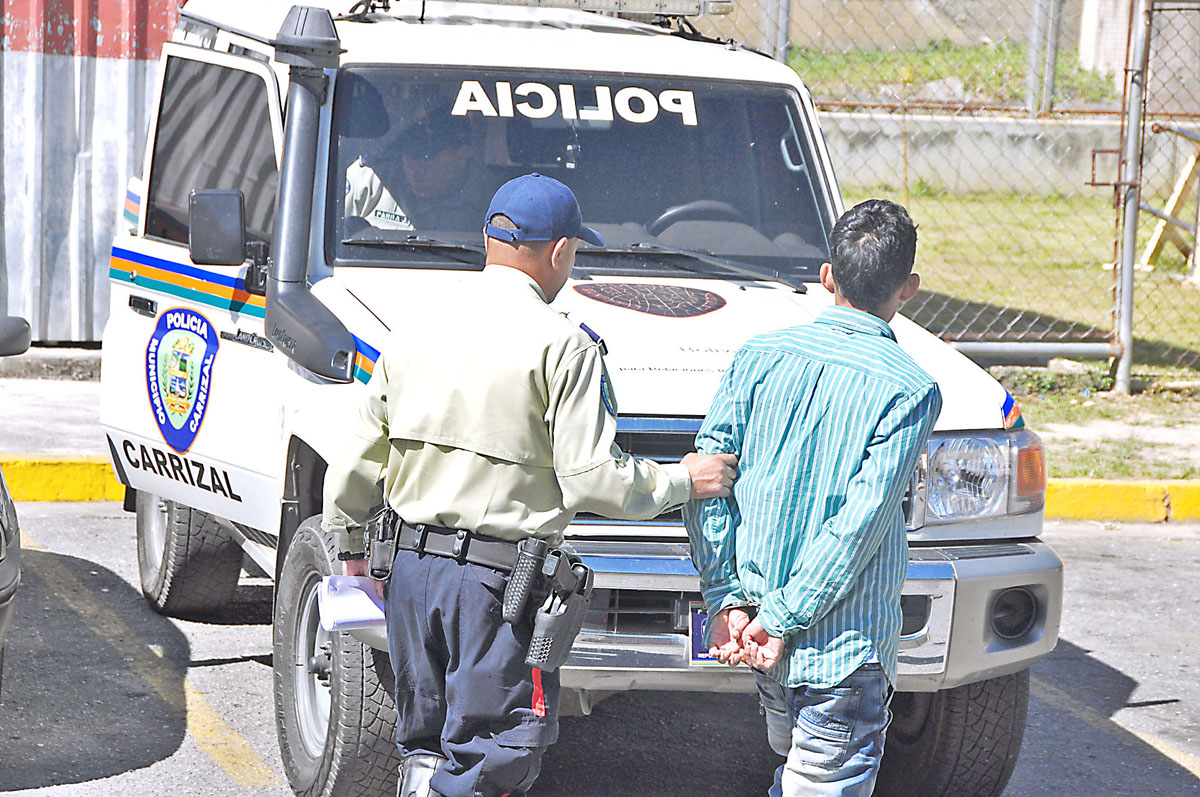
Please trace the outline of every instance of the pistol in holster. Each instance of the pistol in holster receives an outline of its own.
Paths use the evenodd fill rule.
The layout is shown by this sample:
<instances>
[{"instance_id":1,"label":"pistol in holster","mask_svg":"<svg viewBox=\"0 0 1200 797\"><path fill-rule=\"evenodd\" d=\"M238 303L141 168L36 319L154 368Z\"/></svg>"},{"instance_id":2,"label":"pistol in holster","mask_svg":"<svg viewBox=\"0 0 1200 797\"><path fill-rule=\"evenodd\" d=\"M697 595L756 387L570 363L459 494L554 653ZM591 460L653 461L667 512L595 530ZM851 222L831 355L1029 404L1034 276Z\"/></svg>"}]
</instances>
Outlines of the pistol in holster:
<instances>
[{"instance_id":1,"label":"pistol in holster","mask_svg":"<svg viewBox=\"0 0 1200 797\"><path fill-rule=\"evenodd\" d=\"M533 631L525 663L546 672L554 672L567 661L572 645L581 629L588 609L593 588L593 571L581 562L578 557L561 550L553 550L546 554L541 572L549 593L535 615Z\"/></svg>"},{"instance_id":2,"label":"pistol in holster","mask_svg":"<svg viewBox=\"0 0 1200 797\"><path fill-rule=\"evenodd\" d=\"M398 516L386 503L366 524L366 534L368 546L368 572L372 578L383 581L389 578L396 555L398 530Z\"/></svg>"}]
</instances>

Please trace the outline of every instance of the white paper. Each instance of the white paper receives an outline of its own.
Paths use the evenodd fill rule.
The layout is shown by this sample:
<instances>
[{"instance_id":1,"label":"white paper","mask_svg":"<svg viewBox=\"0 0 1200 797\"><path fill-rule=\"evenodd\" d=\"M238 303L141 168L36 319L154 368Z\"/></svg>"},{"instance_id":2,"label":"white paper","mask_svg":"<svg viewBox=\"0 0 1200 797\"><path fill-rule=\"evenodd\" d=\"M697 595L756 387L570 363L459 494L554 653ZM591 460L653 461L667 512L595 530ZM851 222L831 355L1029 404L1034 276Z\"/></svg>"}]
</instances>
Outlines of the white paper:
<instances>
[{"instance_id":1,"label":"white paper","mask_svg":"<svg viewBox=\"0 0 1200 797\"><path fill-rule=\"evenodd\" d=\"M375 581L369 577L333 575L324 577L318 591L318 607L322 628L328 632L358 628L381 627L385 625L384 604L376 592Z\"/></svg>"}]
</instances>

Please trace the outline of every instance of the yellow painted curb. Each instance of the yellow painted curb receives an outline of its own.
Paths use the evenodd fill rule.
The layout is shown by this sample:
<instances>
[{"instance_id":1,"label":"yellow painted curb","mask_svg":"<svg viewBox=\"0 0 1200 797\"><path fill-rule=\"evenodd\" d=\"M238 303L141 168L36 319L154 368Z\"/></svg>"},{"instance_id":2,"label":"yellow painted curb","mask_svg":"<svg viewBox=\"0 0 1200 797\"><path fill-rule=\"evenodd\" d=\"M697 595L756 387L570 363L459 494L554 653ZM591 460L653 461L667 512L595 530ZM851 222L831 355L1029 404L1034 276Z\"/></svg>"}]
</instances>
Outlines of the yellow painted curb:
<instances>
[{"instance_id":1,"label":"yellow painted curb","mask_svg":"<svg viewBox=\"0 0 1200 797\"><path fill-rule=\"evenodd\" d=\"M1200 480L1127 481L1088 479L1051 479L1048 483L1045 514L1049 518L1153 522L1200 520ZM0 466L15 501L59 501L80 502L124 499L124 487L116 480L107 456L40 455L0 454Z\"/></svg>"},{"instance_id":2,"label":"yellow painted curb","mask_svg":"<svg viewBox=\"0 0 1200 797\"><path fill-rule=\"evenodd\" d=\"M80 502L124 499L124 488L115 478L108 458L104 456L0 455L0 467L14 499L20 501L59 501Z\"/></svg>"},{"instance_id":3,"label":"yellow painted curb","mask_svg":"<svg viewBox=\"0 0 1200 797\"><path fill-rule=\"evenodd\" d=\"M1170 516L1172 520L1200 520L1200 481L1178 480L1166 482L1170 505Z\"/></svg>"},{"instance_id":4,"label":"yellow painted curb","mask_svg":"<svg viewBox=\"0 0 1200 797\"><path fill-rule=\"evenodd\" d=\"M1159 481L1124 481L1089 479L1053 479L1048 483L1045 513L1047 517L1070 519L1115 520L1161 522L1168 519L1167 483Z\"/></svg>"}]
</instances>

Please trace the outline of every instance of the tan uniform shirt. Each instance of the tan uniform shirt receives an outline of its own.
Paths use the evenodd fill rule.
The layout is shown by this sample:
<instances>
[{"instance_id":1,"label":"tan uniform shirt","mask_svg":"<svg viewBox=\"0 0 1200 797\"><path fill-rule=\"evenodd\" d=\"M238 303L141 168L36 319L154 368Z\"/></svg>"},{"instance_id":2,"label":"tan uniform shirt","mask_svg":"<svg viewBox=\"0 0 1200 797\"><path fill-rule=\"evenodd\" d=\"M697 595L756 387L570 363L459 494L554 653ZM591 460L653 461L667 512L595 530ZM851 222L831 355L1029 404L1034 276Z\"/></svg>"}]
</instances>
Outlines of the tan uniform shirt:
<instances>
[{"instance_id":1,"label":"tan uniform shirt","mask_svg":"<svg viewBox=\"0 0 1200 797\"><path fill-rule=\"evenodd\" d=\"M559 545L564 529L578 511L625 519L648 519L685 502L691 493L687 468L630 457L615 444L616 404L599 345L585 332L549 306L537 282L513 267L489 266L458 294L420 303L378 359L352 438L330 463L325 480L323 527L338 531L341 550L363 551L362 526L379 499L378 482L382 480L389 503L406 521L465 529L508 540L538 537Z\"/></svg>"},{"instance_id":2,"label":"tan uniform shirt","mask_svg":"<svg viewBox=\"0 0 1200 797\"><path fill-rule=\"evenodd\" d=\"M386 187L372 168L365 165L361 156L347 168L344 204L344 214L348 217L355 216L363 218L373 227L392 230L415 230L414 226L408 215Z\"/></svg>"}]
</instances>

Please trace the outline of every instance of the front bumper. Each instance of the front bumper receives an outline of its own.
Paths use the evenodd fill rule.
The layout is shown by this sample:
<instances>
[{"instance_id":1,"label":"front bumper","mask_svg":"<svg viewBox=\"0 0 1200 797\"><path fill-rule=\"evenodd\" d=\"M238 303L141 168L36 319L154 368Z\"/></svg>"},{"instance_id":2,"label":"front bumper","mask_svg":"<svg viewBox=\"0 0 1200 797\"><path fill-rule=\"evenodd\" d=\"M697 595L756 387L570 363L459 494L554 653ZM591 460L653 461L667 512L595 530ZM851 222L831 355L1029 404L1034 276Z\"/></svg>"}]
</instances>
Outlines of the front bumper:
<instances>
[{"instance_id":1,"label":"front bumper","mask_svg":"<svg viewBox=\"0 0 1200 797\"><path fill-rule=\"evenodd\" d=\"M1027 668L1052 650L1057 642L1062 602L1062 562L1048 546L1036 540L912 548L904 590L906 609L905 631L900 640L898 690L905 691L935 691L996 677ZM686 633L645 635L583 631L577 639L561 678L564 687L593 691L658 690L717 691L753 691L753 673L747 668L691 664L690 640ZM697 592L699 583L684 545L658 544L654 555L647 555L645 543L632 552L628 543L593 543L576 545L581 556L596 572L596 587L629 590ZM1027 632L1007 640L994 633L990 619L996 597L1004 590L1022 586L1036 599L1036 615Z\"/></svg>"}]
</instances>

